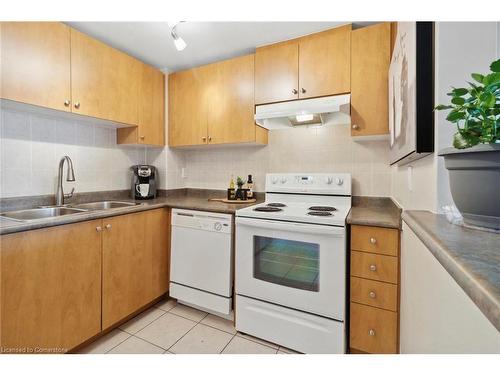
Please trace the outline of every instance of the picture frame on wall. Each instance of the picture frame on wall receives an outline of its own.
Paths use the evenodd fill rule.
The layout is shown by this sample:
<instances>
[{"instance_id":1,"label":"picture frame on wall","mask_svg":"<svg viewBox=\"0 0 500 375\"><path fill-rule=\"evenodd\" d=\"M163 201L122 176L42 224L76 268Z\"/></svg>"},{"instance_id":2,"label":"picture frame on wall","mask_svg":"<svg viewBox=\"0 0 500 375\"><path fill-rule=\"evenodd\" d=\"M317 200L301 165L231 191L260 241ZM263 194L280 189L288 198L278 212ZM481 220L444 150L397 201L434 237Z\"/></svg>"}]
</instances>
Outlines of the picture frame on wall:
<instances>
[{"instance_id":1,"label":"picture frame on wall","mask_svg":"<svg viewBox=\"0 0 500 375\"><path fill-rule=\"evenodd\" d=\"M389 120L390 142L390 156L391 164L403 165L428 155L434 151L434 22L397 22L393 52L389 72Z\"/></svg>"}]
</instances>

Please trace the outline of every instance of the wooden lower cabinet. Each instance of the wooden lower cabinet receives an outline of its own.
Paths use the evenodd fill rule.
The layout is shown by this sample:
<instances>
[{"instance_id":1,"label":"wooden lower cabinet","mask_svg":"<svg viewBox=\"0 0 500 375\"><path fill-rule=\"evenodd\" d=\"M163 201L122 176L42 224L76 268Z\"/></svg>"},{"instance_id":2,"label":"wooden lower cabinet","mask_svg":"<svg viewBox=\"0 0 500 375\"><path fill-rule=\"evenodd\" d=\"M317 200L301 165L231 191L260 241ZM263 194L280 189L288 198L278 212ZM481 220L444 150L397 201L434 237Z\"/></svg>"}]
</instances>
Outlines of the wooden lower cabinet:
<instances>
[{"instance_id":1,"label":"wooden lower cabinet","mask_svg":"<svg viewBox=\"0 0 500 375\"><path fill-rule=\"evenodd\" d=\"M351 229L350 302L349 344L351 353L383 353L387 354L399 352L399 287L400 273L399 250L400 234L398 229L353 225Z\"/></svg>"},{"instance_id":2,"label":"wooden lower cabinet","mask_svg":"<svg viewBox=\"0 0 500 375\"><path fill-rule=\"evenodd\" d=\"M351 302L350 307L350 347L368 353L381 353L386 354L397 353L397 325L397 313L364 305Z\"/></svg>"},{"instance_id":3,"label":"wooden lower cabinet","mask_svg":"<svg viewBox=\"0 0 500 375\"><path fill-rule=\"evenodd\" d=\"M66 351L97 334L101 331L101 233L95 229L101 225L101 220L85 222L1 236L1 333L0 346L3 352L53 352L58 353Z\"/></svg>"},{"instance_id":4,"label":"wooden lower cabinet","mask_svg":"<svg viewBox=\"0 0 500 375\"><path fill-rule=\"evenodd\" d=\"M102 326L103 330L125 318L168 290L169 252L169 213L167 209L158 209L150 211L107 218L103 220L102 260L103 264L102 281Z\"/></svg>"}]
</instances>

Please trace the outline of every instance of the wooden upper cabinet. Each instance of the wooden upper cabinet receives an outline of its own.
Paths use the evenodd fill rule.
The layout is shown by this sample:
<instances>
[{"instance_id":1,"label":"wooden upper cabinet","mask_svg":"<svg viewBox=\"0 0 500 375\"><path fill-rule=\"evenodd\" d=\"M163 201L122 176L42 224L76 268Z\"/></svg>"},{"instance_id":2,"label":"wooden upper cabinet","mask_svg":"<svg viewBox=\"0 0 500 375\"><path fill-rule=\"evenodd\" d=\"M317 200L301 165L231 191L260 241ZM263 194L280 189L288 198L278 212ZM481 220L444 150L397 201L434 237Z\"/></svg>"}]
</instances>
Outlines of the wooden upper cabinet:
<instances>
[{"instance_id":1,"label":"wooden upper cabinet","mask_svg":"<svg viewBox=\"0 0 500 375\"><path fill-rule=\"evenodd\" d=\"M358 29L352 32L351 71L351 120L352 124L351 131L351 136L362 136L383 135L389 133L388 120L388 74L391 52L391 23L381 23L375 25Z\"/></svg>"},{"instance_id":2,"label":"wooden upper cabinet","mask_svg":"<svg viewBox=\"0 0 500 375\"><path fill-rule=\"evenodd\" d=\"M90 221L19 233L5 235L1 236L1 304L1 330L0 347L14 349L39 348L48 350L58 348L69 350L101 332L101 234L95 228L101 225L101 220Z\"/></svg>"},{"instance_id":3,"label":"wooden upper cabinet","mask_svg":"<svg viewBox=\"0 0 500 375\"><path fill-rule=\"evenodd\" d=\"M213 64L210 82L208 83L210 102L208 109L208 143L215 144L254 142L256 139L256 127L254 119L254 54L223 61L219 63Z\"/></svg>"},{"instance_id":4,"label":"wooden upper cabinet","mask_svg":"<svg viewBox=\"0 0 500 375\"><path fill-rule=\"evenodd\" d=\"M73 112L80 114L127 124L138 125L139 89L141 74L141 63L137 60L90 37L76 30L71 29L71 80L72 88Z\"/></svg>"},{"instance_id":5,"label":"wooden upper cabinet","mask_svg":"<svg viewBox=\"0 0 500 375\"><path fill-rule=\"evenodd\" d=\"M62 23L48 22L2 22L0 26L1 40L1 97L7 99L64 111L71 111L70 56L70 28Z\"/></svg>"},{"instance_id":6,"label":"wooden upper cabinet","mask_svg":"<svg viewBox=\"0 0 500 375\"><path fill-rule=\"evenodd\" d=\"M293 40L257 48L255 55L255 104L259 104L284 101L298 99L299 69L299 44L297 40Z\"/></svg>"},{"instance_id":7,"label":"wooden upper cabinet","mask_svg":"<svg viewBox=\"0 0 500 375\"><path fill-rule=\"evenodd\" d=\"M159 146L165 145L165 85L164 76L162 72L146 64L141 64L141 78L139 88L138 119L138 126L117 129L117 144L143 144Z\"/></svg>"},{"instance_id":8,"label":"wooden upper cabinet","mask_svg":"<svg viewBox=\"0 0 500 375\"><path fill-rule=\"evenodd\" d=\"M352 27L350 24L314 34L299 39L299 98L307 98L339 94L350 92L351 87L350 82L350 64L351 42L351 31Z\"/></svg>"},{"instance_id":9,"label":"wooden upper cabinet","mask_svg":"<svg viewBox=\"0 0 500 375\"><path fill-rule=\"evenodd\" d=\"M167 208L154 210L103 219L102 254L102 322L103 330L125 318L158 297L167 292L168 288L169 263L169 213Z\"/></svg>"},{"instance_id":10,"label":"wooden upper cabinet","mask_svg":"<svg viewBox=\"0 0 500 375\"><path fill-rule=\"evenodd\" d=\"M169 133L169 146L175 146L198 145L207 143L207 123L208 119L207 115L206 84L210 66L203 67L177 72L170 74L168 78L168 95L169 121L168 125Z\"/></svg>"}]
</instances>

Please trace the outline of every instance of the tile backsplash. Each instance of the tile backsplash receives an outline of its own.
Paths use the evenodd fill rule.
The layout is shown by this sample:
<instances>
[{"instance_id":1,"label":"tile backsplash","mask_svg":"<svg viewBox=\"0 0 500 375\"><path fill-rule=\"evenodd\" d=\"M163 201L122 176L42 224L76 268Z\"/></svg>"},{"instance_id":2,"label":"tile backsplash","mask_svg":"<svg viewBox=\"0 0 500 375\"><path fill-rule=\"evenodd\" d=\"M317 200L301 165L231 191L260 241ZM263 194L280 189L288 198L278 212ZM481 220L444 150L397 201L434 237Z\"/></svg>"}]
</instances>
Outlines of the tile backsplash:
<instances>
[{"instance_id":1,"label":"tile backsplash","mask_svg":"<svg viewBox=\"0 0 500 375\"><path fill-rule=\"evenodd\" d=\"M354 195L379 196L391 196L391 170L389 164L389 142L354 142L350 135L350 124L329 126L275 130L269 132L269 142L267 146L234 146L208 147L203 149L181 150L173 149L169 151L177 156L177 169L184 167L186 175L184 179L184 187L195 188L227 189L231 174L245 178L252 173L256 191L265 191L265 174L275 172L335 172L352 174Z\"/></svg>"},{"instance_id":2,"label":"tile backsplash","mask_svg":"<svg viewBox=\"0 0 500 375\"><path fill-rule=\"evenodd\" d=\"M87 120L83 122L77 119L63 119L35 113L8 109L1 109L0 143L1 151L0 197L52 194L55 192L59 160L66 154L73 160L76 182L66 182L66 165L64 169L63 181L65 191L69 192L73 186L77 192L126 189L130 187L130 165L144 163L146 159L146 151L144 147L130 146L116 146L116 129L103 127Z\"/></svg>"}]
</instances>

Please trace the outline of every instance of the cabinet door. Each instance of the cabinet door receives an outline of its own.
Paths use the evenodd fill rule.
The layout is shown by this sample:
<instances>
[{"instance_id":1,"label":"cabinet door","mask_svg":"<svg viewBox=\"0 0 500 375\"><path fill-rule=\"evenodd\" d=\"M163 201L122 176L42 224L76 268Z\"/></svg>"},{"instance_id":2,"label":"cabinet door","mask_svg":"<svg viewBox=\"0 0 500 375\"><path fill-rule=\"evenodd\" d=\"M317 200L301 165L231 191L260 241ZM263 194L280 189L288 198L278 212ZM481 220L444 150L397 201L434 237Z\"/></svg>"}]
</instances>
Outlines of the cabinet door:
<instances>
[{"instance_id":1,"label":"cabinet door","mask_svg":"<svg viewBox=\"0 0 500 375\"><path fill-rule=\"evenodd\" d=\"M299 40L299 98L306 98L346 93L350 92L350 61L351 25L347 25L304 37Z\"/></svg>"},{"instance_id":2,"label":"cabinet door","mask_svg":"<svg viewBox=\"0 0 500 375\"><path fill-rule=\"evenodd\" d=\"M140 91L140 103L138 111L139 119L139 143L153 145L165 145L164 133L165 131L165 100L164 91L165 89L164 76L162 72L145 64L142 64L142 69Z\"/></svg>"},{"instance_id":3,"label":"cabinet door","mask_svg":"<svg viewBox=\"0 0 500 375\"><path fill-rule=\"evenodd\" d=\"M73 105L71 110L75 113L132 125L138 125L138 94L141 70L141 63L137 60L90 37L71 28L71 77Z\"/></svg>"},{"instance_id":4,"label":"cabinet door","mask_svg":"<svg viewBox=\"0 0 500 375\"><path fill-rule=\"evenodd\" d=\"M388 72L390 63L391 45L391 27L389 22L379 24L352 31L351 100L351 118L352 124L351 135L355 136L362 135L380 135L389 133L388 120Z\"/></svg>"},{"instance_id":5,"label":"cabinet door","mask_svg":"<svg viewBox=\"0 0 500 375\"><path fill-rule=\"evenodd\" d=\"M211 65L188 70L174 73L169 75L169 88L168 92L169 102L169 121L168 125L169 137L169 146L175 146L198 145L207 143L207 122L208 118L207 113L207 78L211 70Z\"/></svg>"},{"instance_id":6,"label":"cabinet door","mask_svg":"<svg viewBox=\"0 0 500 375\"><path fill-rule=\"evenodd\" d=\"M254 119L254 54L224 61L219 63L213 64L213 72L211 81L208 86L212 92L209 96L208 115L208 143L214 144L254 142L256 138L256 127Z\"/></svg>"},{"instance_id":7,"label":"cabinet door","mask_svg":"<svg viewBox=\"0 0 500 375\"><path fill-rule=\"evenodd\" d=\"M100 332L101 328L101 233L95 229L102 224L100 220L86 222L1 236L1 347L5 349L10 348L39 348L43 349L58 348L69 350Z\"/></svg>"},{"instance_id":8,"label":"cabinet door","mask_svg":"<svg viewBox=\"0 0 500 375\"><path fill-rule=\"evenodd\" d=\"M64 111L70 111L71 92L70 77L70 29L62 23L48 22L2 22L0 26L1 40L1 97L7 99Z\"/></svg>"},{"instance_id":9,"label":"cabinet door","mask_svg":"<svg viewBox=\"0 0 500 375\"><path fill-rule=\"evenodd\" d=\"M168 214L166 209L155 210L104 219L103 248L103 276L102 299L102 325L104 330L133 313L154 299L168 290Z\"/></svg>"},{"instance_id":10,"label":"cabinet door","mask_svg":"<svg viewBox=\"0 0 500 375\"><path fill-rule=\"evenodd\" d=\"M262 47L256 49L255 58L255 104L259 104L298 99L299 67L299 46L297 40L293 40L285 42Z\"/></svg>"}]
</instances>

